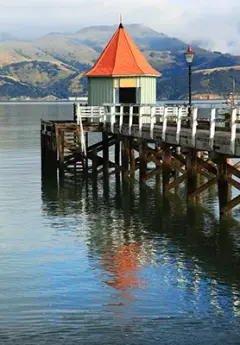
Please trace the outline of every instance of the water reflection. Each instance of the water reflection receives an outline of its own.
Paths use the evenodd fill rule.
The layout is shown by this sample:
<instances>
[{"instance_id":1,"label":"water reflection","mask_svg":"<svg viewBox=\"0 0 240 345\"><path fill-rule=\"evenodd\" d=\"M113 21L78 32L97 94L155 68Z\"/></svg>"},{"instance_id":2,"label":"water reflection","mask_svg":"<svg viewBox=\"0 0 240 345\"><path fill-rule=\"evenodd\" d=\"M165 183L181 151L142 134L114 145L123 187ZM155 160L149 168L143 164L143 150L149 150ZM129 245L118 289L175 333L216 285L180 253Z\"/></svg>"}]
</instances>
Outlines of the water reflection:
<instances>
[{"instance_id":1,"label":"water reflection","mask_svg":"<svg viewBox=\"0 0 240 345\"><path fill-rule=\"evenodd\" d=\"M159 315L177 315L183 313L201 315L202 313L220 315L238 316L240 311L239 306L240 273L239 268L239 242L240 236L238 224L231 220L220 223L213 213L202 207L187 206L180 197L173 195L164 200L153 188L127 182L121 182L120 178L112 177L108 180L104 180L84 182L77 185L67 183L60 188L57 184L48 186L44 182L42 192L43 210L47 217L74 214L78 211L86 222L85 240L88 246L88 253L90 260L98 260L100 273L99 279L111 290L108 295L109 299L106 305L120 307L132 305L141 313L145 313L147 308L151 308L151 313ZM148 298L148 306L145 304Z\"/></svg>"},{"instance_id":2,"label":"water reflection","mask_svg":"<svg viewBox=\"0 0 240 345\"><path fill-rule=\"evenodd\" d=\"M72 105L0 105L1 159L0 169L1 193L0 212L1 216L0 297L0 341L5 345L57 344L61 345L92 344L116 345L129 344L134 345L207 344L238 344L240 335L239 308L239 257L240 241L238 224L226 218L221 224L214 216L216 205L216 189L208 190L201 198L203 207L192 207L184 202L182 186L178 188L179 197L173 195L163 201L158 186L153 183L151 189L135 183L122 183L120 177L103 178L83 184L64 180L60 185L55 175L42 180L41 192L39 130L40 118L70 119L72 115Z\"/></svg>"}]
</instances>

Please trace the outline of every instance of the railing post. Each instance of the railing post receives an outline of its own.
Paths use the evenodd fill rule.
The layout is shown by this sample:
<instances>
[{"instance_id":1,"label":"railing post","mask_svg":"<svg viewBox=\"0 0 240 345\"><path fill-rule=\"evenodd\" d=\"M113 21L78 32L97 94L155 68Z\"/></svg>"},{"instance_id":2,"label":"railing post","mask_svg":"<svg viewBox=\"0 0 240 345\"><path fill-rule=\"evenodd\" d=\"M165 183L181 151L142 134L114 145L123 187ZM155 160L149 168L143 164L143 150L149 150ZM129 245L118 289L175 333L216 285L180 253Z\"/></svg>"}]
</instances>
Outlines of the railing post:
<instances>
[{"instance_id":1,"label":"railing post","mask_svg":"<svg viewBox=\"0 0 240 345\"><path fill-rule=\"evenodd\" d=\"M115 117L115 111L114 113L115 108L112 104L110 110L110 115L111 129L112 134L114 131Z\"/></svg>"},{"instance_id":2,"label":"railing post","mask_svg":"<svg viewBox=\"0 0 240 345\"><path fill-rule=\"evenodd\" d=\"M78 126L81 120L81 108L80 104L76 104L75 107L75 116L74 116L76 120L77 124Z\"/></svg>"},{"instance_id":3,"label":"railing post","mask_svg":"<svg viewBox=\"0 0 240 345\"><path fill-rule=\"evenodd\" d=\"M149 111L151 111L150 124L150 136L153 140L153 134L155 121L156 107L157 106L151 106L151 110Z\"/></svg>"},{"instance_id":4,"label":"railing post","mask_svg":"<svg viewBox=\"0 0 240 345\"><path fill-rule=\"evenodd\" d=\"M120 109L120 115L119 128L120 134L122 132L123 118L123 107L121 104Z\"/></svg>"},{"instance_id":5,"label":"railing post","mask_svg":"<svg viewBox=\"0 0 240 345\"><path fill-rule=\"evenodd\" d=\"M236 125L237 115L237 108L233 108L232 110L231 117L231 122L230 120L231 128L231 142L230 147L232 155L233 154L235 154L235 147L236 135L236 131L237 123Z\"/></svg>"},{"instance_id":6,"label":"railing post","mask_svg":"<svg viewBox=\"0 0 240 345\"><path fill-rule=\"evenodd\" d=\"M133 118L133 105L130 105L129 110L129 135L133 134L132 133Z\"/></svg>"},{"instance_id":7,"label":"railing post","mask_svg":"<svg viewBox=\"0 0 240 345\"><path fill-rule=\"evenodd\" d=\"M164 107L163 119L162 132L162 141L165 142L166 138L167 121L167 109L168 108Z\"/></svg>"},{"instance_id":8,"label":"railing post","mask_svg":"<svg viewBox=\"0 0 240 345\"><path fill-rule=\"evenodd\" d=\"M216 120L216 108L212 108L211 110L210 123L210 128L209 145L210 149L213 149L214 143L215 130Z\"/></svg>"},{"instance_id":9,"label":"railing post","mask_svg":"<svg viewBox=\"0 0 240 345\"><path fill-rule=\"evenodd\" d=\"M91 106L91 117L90 122L94 122L94 116L93 118L94 114L93 116L94 111L93 110L93 106Z\"/></svg>"},{"instance_id":10,"label":"railing post","mask_svg":"<svg viewBox=\"0 0 240 345\"><path fill-rule=\"evenodd\" d=\"M77 122L77 105L75 102L73 105L73 121L76 122Z\"/></svg>"},{"instance_id":11,"label":"railing post","mask_svg":"<svg viewBox=\"0 0 240 345\"><path fill-rule=\"evenodd\" d=\"M103 106L104 107L99 107L99 115L98 113L99 117L98 119L100 123L103 122L103 116L105 107Z\"/></svg>"},{"instance_id":12,"label":"railing post","mask_svg":"<svg viewBox=\"0 0 240 345\"><path fill-rule=\"evenodd\" d=\"M176 134L176 143L178 144L180 143L180 139L181 125L182 113L182 109L180 106L178 109L177 123Z\"/></svg>"},{"instance_id":13,"label":"railing post","mask_svg":"<svg viewBox=\"0 0 240 345\"><path fill-rule=\"evenodd\" d=\"M142 135L142 112L143 108L140 104L139 111L139 137L143 136Z\"/></svg>"},{"instance_id":14,"label":"railing post","mask_svg":"<svg viewBox=\"0 0 240 345\"><path fill-rule=\"evenodd\" d=\"M195 147L196 139L197 122L198 110L198 108L194 108L192 111L192 127L191 125L192 129L191 133L192 135L192 147Z\"/></svg>"},{"instance_id":15,"label":"railing post","mask_svg":"<svg viewBox=\"0 0 240 345\"><path fill-rule=\"evenodd\" d=\"M103 122L104 129L105 127L106 129L106 121L108 109L108 106L104 106Z\"/></svg>"}]
</instances>

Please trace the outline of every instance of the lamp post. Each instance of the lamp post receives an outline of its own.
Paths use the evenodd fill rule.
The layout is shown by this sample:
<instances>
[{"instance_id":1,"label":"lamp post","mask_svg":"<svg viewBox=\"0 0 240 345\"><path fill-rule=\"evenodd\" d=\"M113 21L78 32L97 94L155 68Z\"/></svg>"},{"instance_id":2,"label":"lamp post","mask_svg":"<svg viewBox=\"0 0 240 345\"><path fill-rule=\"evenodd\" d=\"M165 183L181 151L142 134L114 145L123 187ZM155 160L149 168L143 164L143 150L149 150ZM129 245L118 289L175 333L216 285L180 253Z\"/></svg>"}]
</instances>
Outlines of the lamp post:
<instances>
[{"instance_id":1,"label":"lamp post","mask_svg":"<svg viewBox=\"0 0 240 345\"><path fill-rule=\"evenodd\" d=\"M192 84L191 86L192 79L191 81L192 73L192 64L195 53L192 50L191 46L188 46L188 48L185 54L186 61L188 65L188 71L189 85L188 83L189 89L189 107L188 111L189 119L190 120L191 113L192 99Z\"/></svg>"}]
</instances>

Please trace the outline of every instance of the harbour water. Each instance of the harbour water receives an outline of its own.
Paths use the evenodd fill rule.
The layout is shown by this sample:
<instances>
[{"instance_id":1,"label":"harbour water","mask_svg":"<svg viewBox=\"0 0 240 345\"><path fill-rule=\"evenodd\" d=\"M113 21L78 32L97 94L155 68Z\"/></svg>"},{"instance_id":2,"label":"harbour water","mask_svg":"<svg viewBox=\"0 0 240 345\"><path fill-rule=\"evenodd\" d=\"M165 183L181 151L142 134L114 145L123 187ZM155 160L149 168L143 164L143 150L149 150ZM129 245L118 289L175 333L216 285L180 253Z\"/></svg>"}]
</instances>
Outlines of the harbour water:
<instances>
[{"instance_id":1,"label":"harbour water","mask_svg":"<svg viewBox=\"0 0 240 345\"><path fill-rule=\"evenodd\" d=\"M215 188L207 191L197 205L185 204L184 187L164 200L152 181L151 187L128 182L123 183L113 175L107 181L101 178L96 182L58 185L53 181L41 178L40 161L40 119L72 119L72 108L70 104L0 104L0 333L0 344L6 345L81 344L91 345L96 344L136 344L187 345L240 344L240 218L238 210L234 211L234 218L226 217L220 221L217 212L217 192Z\"/></svg>"}]
</instances>

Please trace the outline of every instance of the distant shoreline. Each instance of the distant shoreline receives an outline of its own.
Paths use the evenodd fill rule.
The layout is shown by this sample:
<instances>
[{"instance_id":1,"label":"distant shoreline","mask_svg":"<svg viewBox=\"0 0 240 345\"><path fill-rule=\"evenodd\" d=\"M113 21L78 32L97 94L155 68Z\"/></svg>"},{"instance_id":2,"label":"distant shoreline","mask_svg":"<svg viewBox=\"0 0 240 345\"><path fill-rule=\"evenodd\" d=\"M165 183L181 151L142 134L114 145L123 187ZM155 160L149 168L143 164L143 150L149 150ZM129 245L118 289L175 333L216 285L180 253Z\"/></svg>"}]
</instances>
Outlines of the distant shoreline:
<instances>
[{"instance_id":1,"label":"distant shoreline","mask_svg":"<svg viewBox=\"0 0 240 345\"><path fill-rule=\"evenodd\" d=\"M69 100L1 100L0 98L0 104L69 104L80 103L84 104L84 102ZM192 99L192 103L202 103L206 102L207 103L222 103L226 100L224 98L220 98L216 99L217 98L213 99ZM166 103L167 104L188 104L188 100L187 99L183 100L175 99L177 100L159 100L155 103L158 104L162 104ZM235 100L240 102L240 98L238 99L236 98Z\"/></svg>"}]
</instances>

